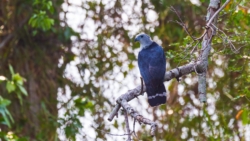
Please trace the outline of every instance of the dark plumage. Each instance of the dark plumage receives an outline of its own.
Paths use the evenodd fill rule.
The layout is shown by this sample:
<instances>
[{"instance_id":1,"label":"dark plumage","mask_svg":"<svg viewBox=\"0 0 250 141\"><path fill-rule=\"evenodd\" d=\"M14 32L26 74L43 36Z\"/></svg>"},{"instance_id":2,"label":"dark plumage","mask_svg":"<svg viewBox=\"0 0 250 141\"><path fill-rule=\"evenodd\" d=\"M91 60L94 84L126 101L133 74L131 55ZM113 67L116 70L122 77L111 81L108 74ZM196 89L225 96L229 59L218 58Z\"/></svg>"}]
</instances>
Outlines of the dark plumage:
<instances>
[{"instance_id":1,"label":"dark plumage","mask_svg":"<svg viewBox=\"0 0 250 141\"><path fill-rule=\"evenodd\" d=\"M164 81L164 77L166 70L166 59L162 47L160 46L156 43L152 41L148 35L143 33L144 34L140 34L136 37L135 41L139 41L141 45L141 51L139 52L138 59L138 63L141 75L142 76L146 86L146 90L148 97L148 101L151 107L152 106L158 106L158 105L166 103L166 91L165 87L163 83Z\"/></svg>"}]
</instances>

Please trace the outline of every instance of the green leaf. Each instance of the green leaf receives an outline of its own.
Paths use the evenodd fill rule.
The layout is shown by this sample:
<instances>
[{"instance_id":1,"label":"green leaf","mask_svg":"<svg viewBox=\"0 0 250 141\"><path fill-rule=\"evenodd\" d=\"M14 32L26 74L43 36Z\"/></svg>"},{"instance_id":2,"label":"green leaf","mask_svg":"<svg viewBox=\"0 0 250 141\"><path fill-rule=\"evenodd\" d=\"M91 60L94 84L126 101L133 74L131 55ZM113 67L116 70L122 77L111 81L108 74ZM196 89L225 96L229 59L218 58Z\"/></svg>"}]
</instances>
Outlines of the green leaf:
<instances>
[{"instance_id":1,"label":"green leaf","mask_svg":"<svg viewBox=\"0 0 250 141\"><path fill-rule=\"evenodd\" d=\"M133 63L129 63L128 67L129 69L130 70L134 68L134 67Z\"/></svg>"},{"instance_id":2,"label":"green leaf","mask_svg":"<svg viewBox=\"0 0 250 141\"><path fill-rule=\"evenodd\" d=\"M71 32L71 28L67 27L66 28L64 31L64 35L66 39L66 40L70 39L71 35L72 36Z\"/></svg>"},{"instance_id":3,"label":"green leaf","mask_svg":"<svg viewBox=\"0 0 250 141\"><path fill-rule=\"evenodd\" d=\"M25 88L21 85L17 85L23 95L24 94L26 96L28 96L28 94Z\"/></svg>"},{"instance_id":4,"label":"green leaf","mask_svg":"<svg viewBox=\"0 0 250 141\"><path fill-rule=\"evenodd\" d=\"M118 129L119 126L117 121L116 119L113 125L114 127Z\"/></svg>"},{"instance_id":5,"label":"green leaf","mask_svg":"<svg viewBox=\"0 0 250 141\"><path fill-rule=\"evenodd\" d=\"M34 36L39 32L37 30L33 30L32 33L33 37Z\"/></svg>"},{"instance_id":6,"label":"green leaf","mask_svg":"<svg viewBox=\"0 0 250 141\"><path fill-rule=\"evenodd\" d=\"M54 26L54 19L49 18L46 11L42 10L40 10L40 11L33 14L29 20L28 24L29 22L29 26L30 25L34 28L38 28L39 30L39 28L45 31L50 29L53 24Z\"/></svg>"},{"instance_id":7,"label":"green leaf","mask_svg":"<svg viewBox=\"0 0 250 141\"><path fill-rule=\"evenodd\" d=\"M244 125L248 124L249 120L249 113L248 109L244 108L246 109L243 109L242 117L242 121L243 125Z\"/></svg>"},{"instance_id":8,"label":"green leaf","mask_svg":"<svg viewBox=\"0 0 250 141\"><path fill-rule=\"evenodd\" d=\"M14 120L12 116L8 110L6 109L8 108L5 108L5 112L8 117L11 121L13 124L14 122Z\"/></svg>"},{"instance_id":9,"label":"green leaf","mask_svg":"<svg viewBox=\"0 0 250 141\"><path fill-rule=\"evenodd\" d=\"M5 112L5 109L0 108L0 112L4 120L4 122L1 122L6 125L10 128L11 126L10 122Z\"/></svg>"},{"instance_id":10,"label":"green leaf","mask_svg":"<svg viewBox=\"0 0 250 141\"><path fill-rule=\"evenodd\" d=\"M9 111L5 108L0 108L0 112L3 117L4 121L5 122L1 122L6 125L10 128L11 126L10 122L14 123L14 120L11 115Z\"/></svg>"},{"instance_id":11,"label":"green leaf","mask_svg":"<svg viewBox=\"0 0 250 141\"><path fill-rule=\"evenodd\" d=\"M11 101L7 99L5 99L0 96L0 107L5 107L11 104Z\"/></svg>"},{"instance_id":12,"label":"green leaf","mask_svg":"<svg viewBox=\"0 0 250 141\"><path fill-rule=\"evenodd\" d=\"M10 65L9 64L9 68L12 75L14 75L14 71L12 66Z\"/></svg>"},{"instance_id":13,"label":"green leaf","mask_svg":"<svg viewBox=\"0 0 250 141\"><path fill-rule=\"evenodd\" d=\"M23 102L22 97L20 92L17 92L17 96L21 105L23 105Z\"/></svg>"},{"instance_id":14,"label":"green leaf","mask_svg":"<svg viewBox=\"0 0 250 141\"><path fill-rule=\"evenodd\" d=\"M10 105L11 101L10 101L7 99L5 99L0 96L0 113L2 116L4 121L2 123L6 125L10 128L11 126L10 121L11 119L11 122L15 122L14 121L11 115L6 107L9 105Z\"/></svg>"},{"instance_id":15,"label":"green leaf","mask_svg":"<svg viewBox=\"0 0 250 141\"><path fill-rule=\"evenodd\" d=\"M53 5L51 1L50 0L47 4L47 9L51 12L49 13L54 13L54 10Z\"/></svg>"},{"instance_id":16,"label":"green leaf","mask_svg":"<svg viewBox=\"0 0 250 141\"><path fill-rule=\"evenodd\" d=\"M13 75L12 76L12 80L18 84L23 85L23 78L17 73Z\"/></svg>"},{"instance_id":17,"label":"green leaf","mask_svg":"<svg viewBox=\"0 0 250 141\"><path fill-rule=\"evenodd\" d=\"M6 88L8 92L9 93L10 93L16 90L16 87L13 81L7 81Z\"/></svg>"}]
</instances>

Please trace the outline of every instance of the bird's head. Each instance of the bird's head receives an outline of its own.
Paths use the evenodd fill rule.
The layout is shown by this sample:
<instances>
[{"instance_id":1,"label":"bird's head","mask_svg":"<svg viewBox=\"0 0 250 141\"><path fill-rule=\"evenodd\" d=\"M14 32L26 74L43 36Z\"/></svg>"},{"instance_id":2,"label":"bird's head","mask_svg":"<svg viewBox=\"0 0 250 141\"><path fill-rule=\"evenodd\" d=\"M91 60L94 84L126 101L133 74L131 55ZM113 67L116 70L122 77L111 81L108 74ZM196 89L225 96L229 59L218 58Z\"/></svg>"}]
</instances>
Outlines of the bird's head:
<instances>
[{"instance_id":1,"label":"bird's head","mask_svg":"<svg viewBox=\"0 0 250 141\"><path fill-rule=\"evenodd\" d=\"M137 42L137 41L141 43L140 44L141 49L145 49L146 48L150 45L151 45L153 41L151 40L150 36L144 33L140 33L142 34L138 34L135 39L134 41Z\"/></svg>"}]
</instances>

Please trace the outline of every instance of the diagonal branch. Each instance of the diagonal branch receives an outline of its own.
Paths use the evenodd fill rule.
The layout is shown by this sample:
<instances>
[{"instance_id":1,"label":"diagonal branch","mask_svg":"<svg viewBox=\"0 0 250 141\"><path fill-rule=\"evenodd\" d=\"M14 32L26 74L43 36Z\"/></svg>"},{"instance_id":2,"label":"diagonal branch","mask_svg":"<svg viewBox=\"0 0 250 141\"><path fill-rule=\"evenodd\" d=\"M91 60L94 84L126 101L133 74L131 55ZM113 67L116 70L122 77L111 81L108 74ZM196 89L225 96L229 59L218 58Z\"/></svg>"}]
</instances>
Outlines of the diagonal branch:
<instances>
[{"instance_id":1,"label":"diagonal branch","mask_svg":"<svg viewBox=\"0 0 250 141\"><path fill-rule=\"evenodd\" d=\"M4 41L0 42L0 50L4 48L6 45L6 44L10 42L10 40L14 37L14 33L17 31L11 31L13 32L9 34L2 40ZM18 26L18 28L24 27L22 26L27 22L28 18L26 18L22 20Z\"/></svg>"},{"instance_id":2,"label":"diagonal branch","mask_svg":"<svg viewBox=\"0 0 250 141\"><path fill-rule=\"evenodd\" d=\"M220 6L220 0L210 0L210 3L208 8L207 17L206 31L203 34L199 39L203 39L202 42L202 48L200 52L200 56L196 62L191 62L185 65L176 68L166 72L164 77L164 81L168 81L174 78L178 78L185 75L195 72L197 73L199 78L198 81L198 86L199 98L201 102L206 102L206 74L208 63L208 55L210 54L212 37L215 35L216 29L210 26L211 24L215 25L217 18L215 18L222 9L228 4L230 0L227 0L221 8L219 8ZM145 118L132 108L128 103L131 100L141 95L146 90L146 86L144 85L142 86L138 86L134 89L129 91L126 93L122 95L117 99L117 103L115 107L109 116L108 121L112 121L114 117L117 113L121 107L128 113L137 121L146 124L151 125L151 135L154 136L156 131L157 125L156 123L150 120Z\"/></svg>"},{"instance_id":3,"label":"diagonal branch","mask_svg":"<svg viewBox=\"0 0 250 141\"><path fill-rule=\"evenodd\" d=\"M0 42L0 49L1 49L13 38L13 34L10 34L8 35L4 38L2 42Z\"/></svg>"},{"instance_id":4,"label":"diagonal branch","mask_svg":"<svg viewBox=\"0 0 250 141\"><path fill-rule=\"evenodd\" d=\"M111 113L110 114L108 120L111 121L112 121L115 115L117 115L117 113L121 107L119 103L119 99L123 99L127 101L128 102L133 99L143 94L146 90L146 86L144 84L143 86L143 90L141 90L141 86L137 86L135 89L131 90L130 90L126 93L122 95L118 98L117 103L115 107ZM194 67L201 62L192 62L188 64L187 64L171 70L166 72L165 75L164 80L167 81L168 81L174 78L177 78L190 73L193 72L194 72Z\"/></svg>"},{"instance_id":5,"label":"diagonal branch","mask_svg":"<svg viewBox=\"0 0 250 141\"><path fill-rule=\"evenodd\" d=\"M231 0L228 0L212 15L212 17L209 19L209 21L207 22L206 27L209 27L210 25L213 22L214 18L216 18L217 15L219 14L219 12L225 8L227 4L229 3ZM209 7L211 6L211 7L213 7L217 9L219 7L219 3L217 3L218 5L217 5L218 7L216 7L216 2L214 2L213 4L211 4L212 3L212 1L216 1L216 0L211 0ZM217 2L219 1L220 2L220 0L217 0ZM211 5L214 5L214 6Z\"/></svg>"},{"instance_id":6,"label":"diagonal branch","mask_svg":"<svg viewBox=\"0 0 250 141\"><path fill-rule=\"evenodd\" d=\"M155 135L156 127L157 129L157 124L154 122L146 118L145 118L136 111L130 106L126 100L122 99L118 99L117 101L123 108L125 110L136 120L140 123L142 123L146 124L151 125L151 129L150 133L152 137L153 136Z\"/></svg>"},{"instance_id":7,"label":"diagonal branch","mask_svg":"<svg viewBox=\"0 0 250 141\"><path fill-rule=\"evenodd\" d=\"M143 94L146 90L146 86L144 84L143 89L144 90L141 90L141 86L137 86L135 89L131 90L130 90L126 93L122 95L118 98L117 103L115 107L111 113L110 114L108 120L111 121L112 121L115 115L117 115L117 113L121 107L121 106L118 102L119 99L123 99L127 101L128 102L133 99Z\"/></svg>"},{"instance_id":8,"label":"diagonal branch","mask_svg":"<svg viewBox=\"0 0 250 141\"><path fill-rule=\"evenodd\" d=\"M239 50L243 47L241 47L237 49L236 48L233 43L232 41L223 30L220 29L213 24L211 25L218 31L222 33L225 37L224 39L223 37L219 35L219 38L220 36L223 40L224 41L228 42L224 44L229 44L229 45L231 49L234 53L239 53Z\"/></svg>"},{"instance_id":9,"label":"diagonal branch","mask_svg":"<svg viewBox=\"0 0 250 141\"><path fill-rule=\"evenodd\" d=\"M172 11L176 14L180 21L181 22L177 21L174 21L183 27L187 34L191 37L194 42L195 40L195 39L189 32L186 26L182 20L179 14L173 6L171 6L170 9Z\"/></svg>"}]
</instances>

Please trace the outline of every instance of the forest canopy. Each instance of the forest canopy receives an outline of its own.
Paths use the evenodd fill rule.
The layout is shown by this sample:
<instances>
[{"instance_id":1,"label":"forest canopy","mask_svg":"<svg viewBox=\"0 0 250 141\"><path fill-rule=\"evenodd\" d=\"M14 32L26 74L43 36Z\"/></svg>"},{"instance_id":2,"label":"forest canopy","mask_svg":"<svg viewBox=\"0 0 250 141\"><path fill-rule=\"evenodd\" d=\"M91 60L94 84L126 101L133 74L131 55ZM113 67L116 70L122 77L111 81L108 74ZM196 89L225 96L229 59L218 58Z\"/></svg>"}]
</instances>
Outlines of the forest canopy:
<instances>
[{"instance_id":1,"label":"forest canopy","mask_svg":"<svg viewBox=\"0 0 250 141\"><path fill-rule=\"evenodd\" d=\"M111 122L107 120L109 115L115 106L118 97L141 84L137 60L139 49L139 44L133 42L135 36L142 32L147 33L152 39L163 47L167 60L166 70L168 71L197 60L202 50L202 42L196 42L192 39L202 36L206 28L206 16L210 1L200 0L185 1L181 0L140 0L136 1L116 0L76 0L0 0L0 7L0 139L5 140L89 140L127 140L126 125L124 121L124 112L120 112ZM181 77L179 82L175 78L164 83L169 96L167 103L156 108L150 107L147 102L146 95L140 96L128 103L143 116L158 123L158 129L153 140L249 140L250 124L249 115L250 87L250 3L246 0L231 0L218 14L217 23L212 28L217 31L212 40L206 73L206 89L207 103L204 107L200 106L198 91L198 74L194 72ZM136 135L132 134L132 140L152 140L149 131L149 126L136 123L133 130L133 120L129 115L130 127ZM227 1L221 0L220 7Z\"/></svg>"}]
</instances>

